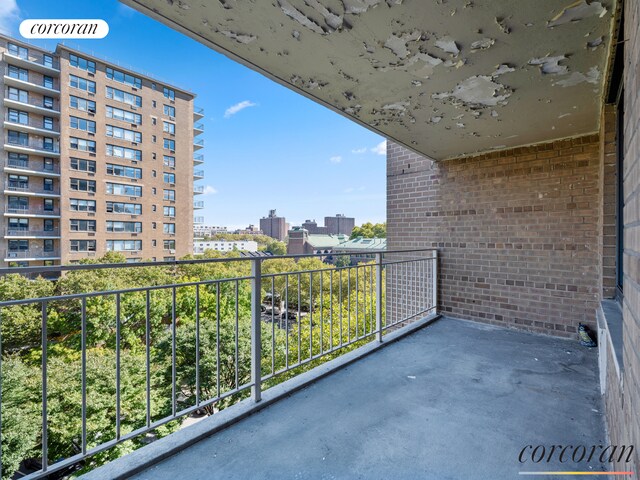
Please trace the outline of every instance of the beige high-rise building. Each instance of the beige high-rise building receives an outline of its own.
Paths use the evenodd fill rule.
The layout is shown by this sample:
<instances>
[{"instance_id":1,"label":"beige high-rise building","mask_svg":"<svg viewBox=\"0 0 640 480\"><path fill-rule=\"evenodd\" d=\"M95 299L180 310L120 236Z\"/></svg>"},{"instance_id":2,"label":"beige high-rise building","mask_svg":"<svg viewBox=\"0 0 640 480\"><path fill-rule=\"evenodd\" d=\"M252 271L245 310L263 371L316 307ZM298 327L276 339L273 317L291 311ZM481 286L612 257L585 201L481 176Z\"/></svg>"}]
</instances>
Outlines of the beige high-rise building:
<instances>
[{"instance_id":1,"label":"beige high-rise building","mask_svg":"<svg viewBox=\"0 0 640 480\"><path fill-rule=\"evenodd\" d=\"M194 194L202 193L202 187L194 187L194 181L203 178L203 172L193 167L204 162L201 154L195 153L203 147L203 142L194 138L203 132L202 124L193 124L204 115L192 105L195 94L61 45L50 52L5 36L0 36L3 123L1 164L4 171L1 220L2 242L0 249L4 266L28 266L66 264L88 257L99 257L110 251L121 251L129 261L175 259L192 252L193 210L203 206L201 202L194 202Z\"/></svg>"}]
</instances>

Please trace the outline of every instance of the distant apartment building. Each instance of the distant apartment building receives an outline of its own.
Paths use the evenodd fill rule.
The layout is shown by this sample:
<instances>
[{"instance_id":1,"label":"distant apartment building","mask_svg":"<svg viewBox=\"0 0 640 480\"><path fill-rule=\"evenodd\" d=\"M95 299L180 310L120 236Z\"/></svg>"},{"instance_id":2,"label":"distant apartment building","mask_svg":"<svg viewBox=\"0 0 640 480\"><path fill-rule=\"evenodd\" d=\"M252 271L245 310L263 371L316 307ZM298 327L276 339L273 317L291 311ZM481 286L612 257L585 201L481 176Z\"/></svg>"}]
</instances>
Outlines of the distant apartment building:
<instances>
[{"instance_id":1,"label":"distant apartment building","mask_svg":"<svg viewBox=\"0 0 640 480\"><path fill-rule=\"evenodd\" d=\"M308 234L328 234L328 228L325 226L318 226L316 220L305 220L305 222L301 225L303 229L307 230Z\"/></svg>"},{"instance_id":2,"label":"distant apartment building","mask_svg":"<svg viewBox=\"0 0 640 480\"><path fill-rule=\"evenodd\" d=\"M194 224L194 238L199 238L210 237L216 234L221 233L229 233L227 227L219 226L206 225Z\"/></svg>"},{"instance_id":3,"label":"distant apartment building","mask_svg":"<svg viewBox=\"0 0 640 480\"><path fill-rule=\"evenodd\" d=\"M260 219L260 230L266 235L280 241L284 241L287 234L287 226L285 217L281 217L277 216L275 208L269 211L268 216Z\"/></svg>"},{"instance_id":4,"label":"distant apartment building","mask_svg":"<svg viewBox=\"0 0 640 480\"><path fill-rule=\"evenodd\" d=\"M334 248L340 244L348 240L348 236L343 234L336 235L324 234L311 234L305 229L301 227L293 227L288 233L287 254L293 255L304 254L331 254Z\"/></svg>"},{"instance_id":5,"label":"distant apartment building","mask_svg":"<svg viewBox=\"0 0 640 480\"><path fill-rule=\"evenodd\" d=\"M123 252L129 261L173 259L192 252L193 210L204 206L192 198L203 190L193 183L204 174L193 166L203 163L203 156L193 154L204 146L193 138L203 132L202 125L193 122L203 117L203 111L194 111L194 94L133 71L61 45L53 53L5 36L0 36L0 47L3 89L2 160L3 173L2 258L5 266L32 266L68 263L114 251Z\"/></svg>"},{"instance_id":6,"label":"distant apartment building","mask_svg":"<svg viewBox=\"0 0 640 480\"><path fill-rule=\"evenodd\" d=\"M234 241L212 240L205 241L201 240L195 240L193 243L194 254L201 254L205 252L205 250L214 250L224 252L235 251L233 250L251 252L257 252L258 246L257 242L253 241Z\"/></svg>"},{"instance_id":7,"label":"distant apartment building","mask_svg":"<svg viewBox=\"0 0 640 480\"><path fill-rule=\"evenodd\" d=\"M342 234L350 236L355 226L355 218L351 217L347 217L343 214L337 214L334 216L328 216L324 218L324 224L327 229L326 233L334 235Z\"/></svg>"},{"instance_id":8,"label":"distant apartment building","mask_svg":"<svg viewBox=\"0 0 640 480\"><path fill-rule=\"evenodd\" d=\"M237 234L244 234L261 235L265 233L258 227L252 224L250 224L244 229L237 229L232 233Z\"/></svg>"}]
</instances>

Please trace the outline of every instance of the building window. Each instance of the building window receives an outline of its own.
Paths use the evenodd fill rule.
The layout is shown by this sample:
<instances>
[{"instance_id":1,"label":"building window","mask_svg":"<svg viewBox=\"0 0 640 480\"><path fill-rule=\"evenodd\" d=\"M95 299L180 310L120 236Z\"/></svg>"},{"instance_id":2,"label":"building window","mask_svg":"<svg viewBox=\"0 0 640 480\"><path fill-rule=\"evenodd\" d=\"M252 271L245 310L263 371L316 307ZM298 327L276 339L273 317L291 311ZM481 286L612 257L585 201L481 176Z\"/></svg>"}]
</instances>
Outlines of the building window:
<instances>
[{"instance_id":1,"label":"building window","mask_svg":"<svg viewBox=\"0 0 640 480\"><path fill-rule=\"evenodd\" d=\"M163 233L166 234L175 234L175 223L163 223Z\"/></svg>"},{"instance_id":2,"label":"building window","mask_svg":"<svg viewBox=\"0 0 640 480\"><path fill-rule=\"evenodd\" d=\"M70 231L96 232L96 220L72 219L70 221Z\"/></svg>"},{"instance_id":3,"label":"building window","mask_svg":"<svg viewBox=\"0 0 640 480\"><path fill-rule=\"evenodd\" d=\"M54 142L53 138L45 137L43 139L43 149L46 150L50 151L54 151Z\"/></svg>"},{"instance_id":4,"label":"building window","mask_svg":"<svg viewBox=\"0 0 640 480\"><path fill-rule=\"evenodd\" d=\"M175 157L171 156L165 156L167 155L163 156L163 165L168 167L175 168Z\"/></svg>"},{"instance_id":5,"label":"building window","mask_svg":"<svg viewBox=\"0 0 640 480\"><path fill-rule=\"evenodd\" d=\"M8 97L10 100L17 101L23 103L28 103L28 92L14 87L8 87Z\"/></svg>"},{"instance_id":6,"label":"building window","mask_svg":"<svg viewBox=\"0 0 640 480\"><path fill-rule=\"evenodd\" d=\"M108 240L106 247L108 251L138 251L142 249L142 240Z\"/></svg>"},{"instance_id":7,"label":"building window","mask_svg":"<svg viewBox=\"0 0 640 480\"><path fill-rule=\"evenodd\" d=\"M46 179L43 179L43 191L47 192L53 192L54 188L54 183L53 179L48 178L44 178Z\"/></svg>"},{"instance_id":8,"label":"building window","mask_svg":"<svg viewBox=\"0 0 640 480\"><path fill-rule=\"evenodd\" d=\"M10 174L8 177L9 189L28 190L29 177L24 175L20 175Z\"/></svg>"},{"instance_id":9,"label":"building window","mask_svg":"<svg viewBox=\"0 0 640 480\"><path fill-rule=\"evenodd\" d=\"M175 261L175 256L165 256L164 258L163 256L163 261L167 262L171 261Z\"/></svg>"},{"instance_id":10,"label":"building window","mask_svg":"<svg viewBox=\"0 0 640 480\"><path fill-rule=\"evenodd\" d=\"M127 111L114 107L110 106L106 106L106 117L115 119L138 125L142 124L142 116L138 113Z\"/></svg>"},{"instance_id":11,"label":"building window","mask_svg":"<svg viewBox=\"0 0 640 480\"><path fill-rule=\"evenodd\" d=\"M29 219L23 218L9 218L8 221L9 230L26 231L29 229Z\"/></svg>"},{"instance_id":12,"label":"building window","mask_svg":"<svg viewBox=\"0 0 640 480\"><path fill-rule=\"evenodd\" d=\"M9 65L8 68L8 76L19 80L27 82L29 81L28 74L28 70L11 65Z\"/></svg>"},{"instance_id":13,"label":"building window","mask_svg":"<svg viewBox=\"0 0 640 480\"><path fill-rule=\"evenodd\" d=\"M106 144L106 155L119 158L123 158L135 161L142 161L142 151L134 149L127 148L114 145Z\"/></svg>"},{"instance_id":14,"label":"building window","mask_svg":"<svg viewBox=\"0 0 640 480\"><path fill-rule=\"evenodd\" d=\"M44 219L43 224L43 230L48 232L50 231L54 231L54 221L51 219Z\"/></svg>"},{"instance_id":15,"label":"building window","mask_svg":"<svg viewBox=\"0 0 640 480\"><path fill-rule=\"evenodd\" d=\"M89 212L96 212L96 201L94 200L77 199L71 198L70 201L70 211Z\"/></svg>"},{"instance_id":16,"label":"building window","mask_svg":"<svg viewBox=\"0 0 640 480\"><path fill-rule=\"evenodd\" d=\"M71 108L90 113L96 113L96 105L95 101L87 100L74 96L70 96L70 106Z\"/></svg>"},{"instance_id":17,"label":"building window","mask_svg":"<svg viewBox=\"0 0 640 480\"><path fill-rule=\"evenodd\" d=\"M79 77L72 75L69 76L70 86L74 88L92 93L96 93L96 83L92 81Z\"/></svg>"},{"instance_id":18,"label":"building window","mask_svg":"<svg viewBox=\"0 0 640 480\"><path fill-rule=\"evenodd\" d=\"M84 119L73 116L70 116L70 128L86 131L92 133L96 133L96 122L94 121Z\"/></svg>"},{"instance_id":19,"label":"building window","mask_svg":"<svg viewBox=\"0 0 640 480\"><path fill-rule=\"evenodd\" d=\"M69 59L70 65L80 69L85 70L94 74L96 70L96 66L95 62L86 59L70 53Z\"/></svg>"},{"instance_id":20,"label":"building window","mask_svg":"<svg viewBox=\"0 0 640 480\"><path fill-rule=\"evenodd\" d=\"M152 229L155 230L157 229L157 224L156 222L152 222Z\"/></svg>"},{"instance_id":21,"label":"building window","mask_svg":"<svg viewBox=\"0 0 640 480\"><path fill-rule=\"evenodd\" d=\"M95 252L96 248L96 240L70 240L70 252Z\"/></svg>"},{"instance_id":22,"label":"building window","mask_svg":"<svg viewBox=\"0 0 640 480\"><path fill-rule=\"evenodd\" d=\"M43 54L43 58L42 58L44 66L52 68L54 67L54 61L52 56L45 54Z\"/></svg>"},{"instance_id":23,"label":"building window","mask_svg":"<svg viewBox=\"0 0 640 480\"><path fill-rule=\"evenodd\" d=\"M43 199L43 210L46 211L54 211L54 203L53 199Z\"/></svg>"},{"instance_id":24,"label":"building window","mask_svg":"<svg viewBox=\"0 0 640 480\"><path fill-rule=\"evenodd\" d=\"M53 130L54 128L54 121L52 117L43 117L43 128L49 130Z\"/></svg>"},{"instance_id":25,"label":"building window","mask_svg":"<svg viewBox=\"0 0 640 480\"><path fill-rule=\"evenodd\" d=\"M133 106L142 107L142 97L114 88L107 86L106 89L106 98L111 99L125 103Z\"/></svg>"},{"instance_id":26,"label":"building window","mask_svg":"<svg viewBox=\"0 0 640 480\"><path fill-rule=\"evenodd\" d=\"M29 113L14 109L8 109L8 121L14 123L18 123L24 125L29 125Z\"/></svg>"},{"instance_id":27,"label":"building window","mask_svg":"<svg viewBox=\"0 0 640 480\"><path fill-rule=\"evenodd\" d=\"M142 187L140 186L131 185L114 183L106 182L106 193L113 195L122 195L134 197L138 197L142 196Z\"/></svg>"},{"instance_id":28,"label":"building window","mask_svg":"<svg viewBox=\"0 0 640 480\"><path fill-rule=\"evenodd\" d=\"M171 100L175 100L175 92L174 90L167 87L164 87L163 90L163 96Z\"/></svg>"},{"instance_id":29,"label":"building window","mask_svg":"<svg viewBox=\"0 0 640 480\"><path fill-rule=\"evenodd\" d=\"M10 43L9 42L7 46L10 54L19 57L23 59L28 59L28 49L25 47L20 46L16 44Z\"/></svg>"},{"instance_id":30,"label":"building window","mask_svg":"<svg viewBox=\"0 0 640 480\"><path fill-rule=\"evenodd\" d=\"M163 198L164 200L175 201L175 190L169 189L164 189L163 192Z\"/></svg>"},{"instance_id":31,"label":"building window","mask_svg":"<svg viewBox=\"0 0 640 480\"><path fill-rule=\"evenodd\" d=\"M70 137L70 148L75 150L86 151L93 153L97 152L96 151L96 142L94 141L82 139L74 137Z\"/></svg>"},{"instance_id":32,"label":"building window","mask_svg":"<svg viewBox=\"0 0 640 480\"><path fill-rule=\"evenodd\" d=\"M165 183L169 183L174 184L175 182L175 174L171 173L164 172L163 175L163 179Z\"/></svg>"},{"instance_id":33,"label":"building window","mask_svg":"<svg viewBox=\"0 0 640 480\"><path fill-rule=\"evenodd\" d=\"M171 117L175 117L175 107L168 105L163 105L163 111L165 115Z\"/></svg>"},{"instance_id":34,"label":"building window","mask_svg":"<svg viewBox=\"0 0 640 480\"><path fill-rule=\"evenodd\" d=\"M163 144L164 148L166 149L175 150L175 141L170 139L166 139L165 137Z\"/></svg>"},{"instance_id":35,"label":"building window","mask_svg":"<svg viewBox=\"0 0 640 480\"><path fill-rule=\"evenodd\" d=\"M106 211L109 213L121 214L140 215L142 212L142 205L140 204L129 203L117 202L106 202Z\"/></svg>"},{"instance_id":36,"label":"building window","mask_svg":"<svg viewBox=\"0 0 640 480\"><path fill-rule=\"evenodd\" d=\"M27 133L9 130L8 133L8 143L12 144L24 146L28 146L29 141L29 137Z\"/></svg>"},{"instance_id":37,"label":"building window","mask_svg":"<svg viewBox=\"0 0 640 480\"><path fill-rule=\"evenodd\" d=\"M152 135L152 143L157 143L157 137L156 135Z\"/></svg>"},{"instance_id":38,"label":"building window","mask_svg":"<svg viewBox=\"0 0 640 480\"><path fill-rule=\"evenodd\" d=\"M53 97L45 96L43 96L43 106L46 108L50 109L54 109L54 101Z\"/></svg>"},{"instance_id":39,"label":"building window","mask_svg":"<svg viewBox=\"0 0 640 480\"><path fill-rule=\"evenodd\" d=\"M70 189L76 191L82 191L96 193L96 182L92 180L87 180L75 178L70 178Z\"/></svg>"},{"instance_id":40,"label":"building window","mask_svg":"<svg viewBox=\"0 0 640 480\"><path fill-rule=\"evenodd\" d=\"M110 79L122 83L129 85L136 88L141 88L142 84L141 79L132 75L107 67L106 70L106 76Z\"/></svg>"},{"instance_id":41,"label":"building window","mask_svg":"<svg viewBox=\"0 0 640 480\"><path fill-rule=\"evenodd\" d=\"M157 191L156 187L152 187L152 195L156 195Z\"/></svg>"},{"instance_id":42,"label":"building window","mask_svg":"<svg viewBox=\"0 0 640 480\"><path fill-rule=\"evenodd\" d=\"M134 142L142 142L142 134L139 132L110 125L106 125L106 136L129 141Z\"/></svg>"},{"instance_id":43,"label":"building window","mask_svg":"<svg viewBox=\"0 0 640 480\"><path fill-rule=\"evenodd\" d=\"M70 167L72 170L83 171L91 173L96 173L96 162L94 161L75 158L70 158Z\"/></svg>"},{"instance_id":44,"label":"building window","mask_svg":"<svg viewBox=\"0 0 640 480\"><path fill-rule=\"evenodd\" d=\"M169 217L175 217L175 207L171 206L163 206L163 212L164 216Z\"/></svg>"},{"instance_id":45,"label":"building window","mask_svg":"<svg viewBox=\"0 0 640 480\"><path fill-rule=\"evenodd\" d=\"M18 251L27 251L29 248L29 241L27 240L10 240L9 239L8 244L9 251L15 252Z\"/></svg>"},{"instance_id":46,"label":"building window","mask_svg":"<svg viewBox=\"0 0 640 480\"><path fill-rule=\"evenodd\" d=\"M175 134L175 125L174 123L166 122L163 121L163 131L170 134Z\"/></svg>"},{"instance_id":47,"label":"building window","mask_svg":"<svg viewBox=\"0 0 640 480\"><path fill-rule=\"evenodd\" d=\"M54 89L54 80L52 77L48 76L44 75L46 76L43 76L43 86L50 89Z\"/></svg>"},{"instance_id":48,"label":"building window","mask_svg":"<svg viewBox=\"0 0 640 480\"><path fill-rule=\"evenodd\" d=\"M124 177L135 179L142 179L142 169L133 167L128 167L119 165L111 164L106 164L106 173L109 175Z\"/></svg>"},{"instance_id":49,"label":"building window","mask_svg":"<svg viewBox=\"0 0 640 480\"><path fill-rule=\"evenodd\" d=\"M54 171L54 161L53 159L48 157L44 157L43 160L43 170L46 171Z\"/></svg>"},{"instance_id":50,"label":"building window","mask_svg":"<svg viewBox=\"0 0 640 480\"><path fill-rule=\"evenodd\" d=\"M175 250L175 240L163 240L163 246L164 250Z\"/></svg>"},{"instance_id":51,"label":"building window","mask_svg":"<svg viewBox=\"0 0 640 480\"><path fill-rule=\"evenodd\" d=\"M8 206L9 210L28 210L29 206L29 201L28 197L18 196L9 196L8 201Z\"/></svg>"},{"instance_id":52,"label":"building window","mask_svg":"<svg viewBox=\"0 0 640 480\"><path fill-rule=\"evenodd\" d=\"M45 239L43 242L43 251L46 252L53 252L54 250L54 240L52 239Z\"/></svg>"},{"instance_id":53,"label":"building window","mask_svg":"<svg viewBox=\"0 0 640 480\"><path fill-rule=\"evenodd\" d=\"M142 222L110 221L106 221L106 231L111 233L115 232L138 233L142 232Z\"/></svg>"}]
</instances>

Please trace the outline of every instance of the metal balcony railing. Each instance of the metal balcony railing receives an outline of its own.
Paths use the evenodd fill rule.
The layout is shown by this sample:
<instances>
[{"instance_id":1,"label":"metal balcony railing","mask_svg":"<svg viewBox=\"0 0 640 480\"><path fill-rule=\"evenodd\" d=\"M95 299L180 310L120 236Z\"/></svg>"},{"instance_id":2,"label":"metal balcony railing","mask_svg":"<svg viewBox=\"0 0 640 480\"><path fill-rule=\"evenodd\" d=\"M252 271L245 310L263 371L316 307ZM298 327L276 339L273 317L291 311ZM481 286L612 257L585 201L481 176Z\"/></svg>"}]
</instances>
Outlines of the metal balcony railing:
<instances>
[{"instance_id":1,"label":"metal balcony railing","mask_svg":"<svg viewBox=\"0 0 640 480\"><path fill-rule=\"evenodd\" d=\"M45 152L56 153L56 154L60 152L59 145L56 144L50 145L45 144L44 142L40 140L30 139L24 140L20 138L13 138L9 136L5 136L5 143L9 145L26 148L38 150Z\"/></svg>"},{"instance_id":2,"label":"metal balcony railing","mask_svg":"<svg viewBox=\"0 0 640 480\"><path fill-rule=\"evenodd\" d=\"M194 219L194 224L203 224L205 220L204 216L195 216Z\"/></svg>"},{"instance_id":3,"label":"metal balcony railing","mask_svg":"<svg viewBox=\"0 0 640 480\"><path fill-rule=\"evenodd\" d=\"M194 170L193 175L195 177L199 178L203 178L204 176L204 170Z\"/></svg>"},{"instance_id":4,"label":"metal balcony railing","mask_svg":"<svg viewBox=\"0 0 640 480\"><path fill-rule=\"evenodd\" d=\"M196 209L203 209L204 207L204 201L197 201L193 203L193 208Z\"/></svg>"},{"instance_id":5,"label":"metal balcony railing","mask_svg":"<svg viewBox=\"0 0 640 480\"><path fill-rule=\"evenodd\" d=\"M39 320L39 345L13 345L13 349L29 350L30 358L39 359L41 409L37 409L41 430L37 456L42 468L23 479L42 478L70 467L116 445L144 435L158 427L198 411L213 413L216 406L250 395L254 402L260 402L263 390L369 342L383 342L387 332L437 313L437 250L413 250L388 252L367 250L376 256L371 263L340 267L316 261L312 268L282 267L278 259L307 259L321 255L299 255L267 257L210 258L161 262L10 268L0 269L0 274L49 274L67 272L64 277L71 281L76 270L83 279L92 269L105 278L128 275L124 269L153 267L154 276L134 275L130 278L155 278L163 271L164 282L118 290L91 291L39 298L16 299L0 302L0 319L12 315ZM77 418L52 415L49 401L62 394L78 400ZM58 331L66 321L70 328L66 340L78 354L63 356L75 366L64 367L50 346L62 341ZM78 380L54 386L49 375L66 368L78 372ZM227 272L232 267L240 276L211 278L210 271ZM98 381L99 358L104 358L108 377ZM129 345L136 338L139 359L133 362ZM134 383L147 393L132 397L131 388ZM10 402L11 391L2 385L3 402ZM57 442L56 458L52 458L49 443ZM69 439L61 455L60 437ZM111 428L104 427L104 417L113 419ZM334 253L334 261L347 255ZM152 401L151 391L160 396Z\"/></svg>"},{"instance_id":6,"label":"metal balcony railing","mask_svg":"<svg viewBox=\"0 0 640 480\"><path fill-rule=\"evenodd\" d=\"M204 116L204 108L200 107L194 107L194 115L203 116Z\"/></svg>"},{"instance_id":7,"label":"metal balcony railing","mask_svg":"<svg viewBox=\"0 0 640 480\"><path fill-rule=\"evenodd\" d=\"M13 123L17 125L22 125L49 131L55 133L59 133L59 129L56 129L57 125L45 124L44 120L40 119L36 119L30 118L26 121L16 121L16 119L11 119L8 113L5 116L5 121Z\"/></svg>"},{"instance_id":8,"label":"metal balcony railing","mask_svg":"<svg viewBox=\"0 0 640 480\"><path fill-rule=\"evenodd\" d=\"M60 112L59 103L58 101L54 101L51 103L46 103L42 97L38 97L33 95L10 95L7 89L5 93L5 99L6 99L37 107L52 111L53 112L58 113Z\"/></svg>"},{"instance_id":9,"label":"metal balcony railing","mask_svg":"<svg viewBox=\"0 0 640 480\"><path fill-rule=\"evenodd\" d=\"M60 216L60 209L56 207L52 210L45 209L43 206L31 206L15 205L5 204L5 213L9 214L22 215L37 215L56 216Z\"/></svg>"},{"instance_id":10,"label":"metal balcony railing","mask_svg":"<svg viewBox=\"0 0 640 480\"><path fill-rule=\"evenodd\" d=\"M49 82L45 83L43 75L36 75L30 72L25 76L20 74L16 74L10 71L10 70L7 66L4 70L4 75L10 78L25 82L41 87L59 92L60 90L60 85L58 80L54 79L53 82Z\"/></svg>"},{"instance_id":11,"label":"metal balcony railing","mask_svg":"<svg viewBox=\"0 0 640 480\"><path fill-rule=\"evenodd\" d=\"M194 186L194 194L203 194L204 192L204 186L200 185L196 185L198 186Z\"/></svg>"},{"instance_id":12,"label":"metal balcony railing","mask_svg":"<svg viewBox=\"0 0 640 480\"><path fill-rule=\"evenodd\" d=\"M5 231L5 236L13 236L17 237L21 236L48 237L56 237L60 236L60 232L57 228L50 230L35 229L23 228L15 228L7 227Z\"/></svg>"},{"instance_id":13,"label":"metal balcony railing","mask_svg":"<svg viewBox=\"0 0 640 480\"><path fill-rule=\"evenodd\" d=\"M60 187L55 187L51 189L47 189L40 187L34 187L27 184L16 182L7 182L5 185L5 190L13 192L21 192L34 194L39 195L60 195Z\"/></svg>"},{"instance_id":14,"label":"metal balcony railing","mask_svg":"<svg viewBox=\"0 0 640 480\"><path fill-rule=\"evenodd\" d=\"M6 51L5 54L8 59L15 58L28 61L52 69L59 70L59 63L55 58L46 57L42 54L31 51L26 55L16 55Z\"/></svg>"},{"instance_id":15,"label":"metal balcony railing","mask_svg":"<svg viewBox=\"0 0 640 480\"><path fill-rule=\"evenodd\" d=\"M59 174L60 170L59 165L55 164L54 165L41 163L37 163L34 161L12 158L7 158L5 162L5 166L9 168L21 169L36 172L48 173L53 174Z\"/></svg>"},{"instance_id":16,"label":"metal balcony railing","mask_svg":"<svg viewBox=\"0 0 640 480\"><path fill-rule=\"evenodd\" d=\"M204 163L204 155L202 154L197 154L199 155L194 155L193 160L194 160L194 164L200 164Z\"/></svg>"},{"instance_id":17,"label":"metal balcony railing","mask_svg":"<svg viewBox=\"0 0 640 480\"><path fill-rule=\"evenodd\" d=\"M55 258L60 256L59 250L45 251L41 249L35 250L28 249L30 250L16 250L18 251L6 250L4 252L4 259L14 259L18 260L22 259L31 258L38 259Z\"/></svg>"}]
</instances>

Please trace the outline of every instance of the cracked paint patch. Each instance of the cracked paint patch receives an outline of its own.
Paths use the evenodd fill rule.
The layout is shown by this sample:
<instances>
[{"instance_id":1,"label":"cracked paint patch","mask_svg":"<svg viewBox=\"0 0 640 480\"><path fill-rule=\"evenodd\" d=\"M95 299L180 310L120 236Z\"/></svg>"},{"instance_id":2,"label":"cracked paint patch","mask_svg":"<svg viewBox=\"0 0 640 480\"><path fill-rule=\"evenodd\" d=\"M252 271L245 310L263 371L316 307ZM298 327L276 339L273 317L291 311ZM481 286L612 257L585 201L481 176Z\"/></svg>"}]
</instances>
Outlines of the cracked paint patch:
<instances>
[{"instance_id":1,"label":"cracked paint patch","mask_svg":"<svg viewBox=\"0 0 640 480\"><path fill-rule=\"evenodd\" d=\"M450 37L444 37L439 39L435 42L435 46L439 48L445 52L457 56L460 52L460 50L455 41L455 40Z\"/></svg>"},{"instance_id":2,"label":"cracked paint patch","mask_svg":"<svg viewBox=\"0 0 640 480\"><path fill-rule=\"evenodd\" d=\"M391 34L389 38L385 41L384 46L392 51L399 59L405 59L410 53L408 46L408 42L414 42L418 40L422 37L422 32L415 30L415 31L403 34L399 36L395 34Z\"/></svg>"},{"instance_id":3,"label":"cracked paint patch","mask_svg":"<svg viewBox=\"0 0 640 480\"><path fill-rule=\"evenodd\" d=\"M584 82L592 84L597 85L600 77L600 73L597 67L594 66L589 69L589 71L585 74L581 72L573 72L570 76L563 80L554 83L554 86L559 85L563 87L574 86Z\"/></svg>"},{"instance_id":4,"label":"cracked paint patch","mask_svg":"<svg viewBox=\"0 0 640 480\"><path fill-rule=\"evenodd\" d=\"M547 27L552 27L578 21L588 17L596 15L601 18L607 13L607 9L603 6L601 2L596 1L578 0L565 8L547 23Z\"/></svg>"},{"instance_id":5,"label":"cracked paint patch","mask_svg":"<svg viewBox=\"0 0 640 480\"><path fill-rule=\"evenodd\" d=\"M560 65L559 62L567 60L567 58L564 54L559 56L549 57L549 56L538 58L533 58L528 61L528 64L531 65L539 66L542 74L554 74L563 75L568 73L568 67L565 65Z\"/></svg>"},{"instance_id":6,"label":"cracked paint patch","mask_svg":"<svg viewBox=\"0 0 640 480\"><path fill-rule=\"evenodd\" d=\"M516 69L506 64L500 64L492 74L493 77L499 76L507 73L514 72L515 70Z\"/></svg>"},{"instance_id":7,"label":"cracked paint patch","mask_svg":"<svg viewBox=\"0 0 640 480\"><path fill-rule=\"evenodd\" d=\"M330 83L326 82L318 81L312 78L306 80L298 75L294 75L290 78L290 82L295 85L307 89L322 89Z\"/></svg>"},{"instance_id":8,"label":"cracked paint patch","mask_svg":"<svg viewBox=\"0 0 640 480\"><path fill-rule=\"evenodd\" d=\"M410 106L410 102L402 101L400 102L393 103L391 104L387 104L382 107L382 110L389 110L404 113L406 112L408 107Z\"/></svg>"},{"instance_id":9,"label":"cracked paint patch","mask_svg":"<svg viewBox=\"0 0 640 480\"><path fill-rule=\"evenodd\" d=\"M248 34L238 33L230 31L225 31L219 30L219 33L230 39L234 40L239 43L244 44L248 44L256 40L257 38L256 36Z\"/></svg>"},{"instance_id":10,"label":"cracked paint patch","mask_svg":"<svg viewBox=\"0 0 640 480\"><path fill-rule=\"evenodd\" d=\"M587 48L591 50L595 50L598 47L602 45L604 41L604 38L605 37L601 36L592 40L587 42Z\"/></svg>"},{"instance_id":11,"label":"cracked paint patch","mask_svg":"<svg viewBox=\"0 0 640 480\"><path fill-rule=\"evenodd\" d=\"M376 7L382 0L341 0L346 14L361 14L367 12L371 8Z\"/></svg>"},{"instance_id":12,"label":"cracked paint patch","mask_svg":"<svg viewBox=\"0 0 640 480\"><path fill-rule=\"evenodd\" d=\"M495 82L492 76L484 75L477 75L468 78L460 83L450 92L437 93L432 95L432 98L441 100L448 99L457 100L468 106L488 106L505 105L513 90L499 83Z\"/></svg>"},{"instance_id":13,"label":"cracked paint patch","mask_svg":"<svg viewBox=\"0 0 640 480\"><path fill-rule=\"evenodd\" d=\"M484 50L488 49L495 44L495 40L491 38L483 38L483 39L476 41L471 44L471 52L475 52L480 50Z\"/></svg>"},{"instance_id":14,"label":"cracked paint patch","mask_svg":"<svg viewBox=\"0 0 640 480\"><path fill-rule=\"evenodd\" d=\"M511 28L506 24L507 19L500 17L495 17L495 22L500 30L505 34L510 34L511 32Z\"/></svg>"}]
</instances>

